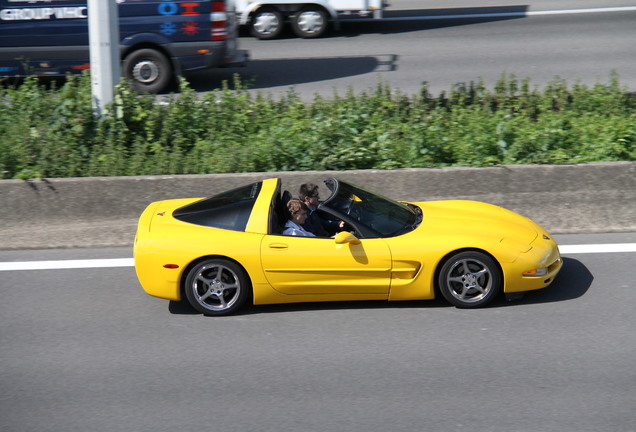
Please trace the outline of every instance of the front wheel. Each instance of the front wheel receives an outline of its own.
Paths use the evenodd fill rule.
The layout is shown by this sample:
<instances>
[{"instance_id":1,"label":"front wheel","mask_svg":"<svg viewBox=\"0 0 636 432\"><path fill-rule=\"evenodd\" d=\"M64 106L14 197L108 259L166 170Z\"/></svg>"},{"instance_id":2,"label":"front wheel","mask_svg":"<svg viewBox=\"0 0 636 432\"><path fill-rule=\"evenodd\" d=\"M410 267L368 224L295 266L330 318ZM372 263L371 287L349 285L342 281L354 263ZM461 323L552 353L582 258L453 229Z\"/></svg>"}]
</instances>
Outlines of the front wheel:
<instances>
[{"instance_id":1,"label":"front wheel","mask_svg":"<svg viewBox=\"0 0 636 432\"><path fill-rule=\"evenodd\" d=\"M438 284L441 293L448 302L460 308L474 308L486 305L496 297L502 288L502 279L498 264L489 256L479 251L468 251L455 254L445 261L439 273Z\"/></svg>"},{"instance_id":2,"label":"front wheel","mask_svg":"<svg viewBox=\"0 0 636 432\"><path fill-rule=\"evenodd\" d=\"M327 29L328 23L327 13L322 9L318 7L309 6L301 10L293 17L291 22L294 33L301 38L316 38L322 36Z\"/></svg>"},{"instance_id":3,"label":"front wheel","mask_svg":"<svg viewBox=\"0 0 636 432\"><path fill-rule=\"evenodd\" d=\"M249 278L244 269L235 263L224 259L209 259L196 264L187 274L184 288L187 299L194 308L205 315L225 315L233 313L244 304L250 293L251 285Z\"/></svg>"},{"instance_id":4,"label":"front wheel","mask_svg":"<svg viewBox=\"0 0 636 432\"><path fill-rule=\"evenodd\" d=\"M134 51L127 55L124 60L122 65L124 77L130 82L134 90L141 93L158 93L167 87L172 77L172 67L170 62L163 53L154 49L146 48Z\"/></svg>"}]
</instances>

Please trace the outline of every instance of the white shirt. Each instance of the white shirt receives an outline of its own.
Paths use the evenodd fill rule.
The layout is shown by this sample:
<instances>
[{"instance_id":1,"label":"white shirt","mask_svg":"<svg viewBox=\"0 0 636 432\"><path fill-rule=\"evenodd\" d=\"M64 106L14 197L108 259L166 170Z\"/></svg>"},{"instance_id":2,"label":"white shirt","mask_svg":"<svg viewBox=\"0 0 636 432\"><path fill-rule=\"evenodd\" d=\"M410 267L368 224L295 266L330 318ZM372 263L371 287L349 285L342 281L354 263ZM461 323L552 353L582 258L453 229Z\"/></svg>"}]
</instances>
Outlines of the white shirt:
<instances>
[{"instance_id":1,"label":"white shirt","mask_svg":"<svg viewBox=\"0 0 636 432\"><path fill-rule=\"evenodd\" d=\"M294 223L292 220L288 220L285 225L285 228L282 235L295 236L315 237L315 235Z\"/></svg>"}]
</instances>

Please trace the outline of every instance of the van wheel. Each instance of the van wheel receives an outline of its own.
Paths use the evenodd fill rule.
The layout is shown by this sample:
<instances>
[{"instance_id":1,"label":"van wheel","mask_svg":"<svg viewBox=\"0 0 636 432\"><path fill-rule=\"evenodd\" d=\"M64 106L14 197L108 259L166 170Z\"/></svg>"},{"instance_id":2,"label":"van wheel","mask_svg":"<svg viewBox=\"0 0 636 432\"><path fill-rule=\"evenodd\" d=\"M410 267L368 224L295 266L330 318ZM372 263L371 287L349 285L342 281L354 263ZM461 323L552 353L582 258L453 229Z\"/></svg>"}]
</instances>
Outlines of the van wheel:
<instances>
[{"instance_id":1,"label":"van wheel","mask_svg":"<svg viewBox=\"0 0 636 432\"><path fill-rule=\"evenodd\" d=\"M326 12L321 8L313 6L307 6L296 13L291 22L294 33L301 38L316 38L322 36L327 29L328 21Z\"/></svg>"},{"instance_id":2,"label":"van wheel","mask_svg":"<svg viewBox=\"0 0 636 432\"><path fill-rule=\"evenodd\" d=\"M251 21L251 35L262 40L267 40L274 39L279 36L283 28L284 23L282 14L277 9L270 7L262 7L255 12Z\"/></svg>"},{"instance_id":3,"label":"van wheel","mask_svg":"<svg viewBox=\"0 0 636 432\"><path fill-rule=\"evenodd\" d=\"M128 54L123 61L123 72L124 76L131 84L134 90L141 93L158 93L167 87L172 77L172 68L169 60L159 51L152 49L141 49Z\"/></svg>"}]
</instances>

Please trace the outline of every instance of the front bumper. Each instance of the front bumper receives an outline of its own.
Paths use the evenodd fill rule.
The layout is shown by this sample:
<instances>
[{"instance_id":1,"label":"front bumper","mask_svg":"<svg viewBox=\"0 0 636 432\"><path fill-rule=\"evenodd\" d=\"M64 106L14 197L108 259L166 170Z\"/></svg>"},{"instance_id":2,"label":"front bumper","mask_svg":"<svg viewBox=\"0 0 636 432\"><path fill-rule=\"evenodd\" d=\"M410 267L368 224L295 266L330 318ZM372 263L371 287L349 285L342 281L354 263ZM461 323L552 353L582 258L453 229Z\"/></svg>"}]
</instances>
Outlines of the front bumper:
<instances>
[{"instance_id":1,"label":"front bumper","mask_svg":"<svg viewBox=\"0 0 636 432\"><path fill-rule=\"evenodd\" d=\"M505 293L521 292L545 288L553 282L562 267L563 263L557 244L548 235L539 235L531 245L531 249L524 253L520 254L518 258L504 269L504 278L505 282L504 289ZM545 274L533 276L526 276L523 274L536 269L546 269Z\"/></svg>"}]
</instances>

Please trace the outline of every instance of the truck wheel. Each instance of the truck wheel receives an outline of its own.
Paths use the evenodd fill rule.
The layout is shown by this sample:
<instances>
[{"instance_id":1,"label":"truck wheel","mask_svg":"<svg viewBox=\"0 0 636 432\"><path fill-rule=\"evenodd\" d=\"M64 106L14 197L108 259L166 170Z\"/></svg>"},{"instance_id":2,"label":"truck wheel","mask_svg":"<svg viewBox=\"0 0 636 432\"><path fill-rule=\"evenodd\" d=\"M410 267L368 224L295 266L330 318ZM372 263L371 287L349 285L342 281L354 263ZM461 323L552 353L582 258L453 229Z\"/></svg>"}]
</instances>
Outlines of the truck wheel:
<instances>
[{"instance_id":1,"label":"truck wheel","mask_svg":"<svg viewBox=\"0 0 636 432\"><path fill-rule=\"evenodd\" d=\"M172 77L172 68L170 62L163 53L154 49L146 49L148 48L134 51L127 55L123 62L123 72L124 76L131 84L134 90L141 93L158 93L167 87Z\"/></svg>"},{"instance_id":2,"label":"truck wheel","mask_svg":"<svg viewBox=\"0 0 636 432\"><path fill-rule=\"evenodd\" d=\"M294 33L301 38L316 38L322 36L327 29L328 23L327 13L322 8L313 6L307 6L294 15L291 22Z\"/></svg>"},{"instance_id":3,"label":"truck wheel","mask_svg":"<svg viewBox=\"0 0 636 432\"><path fill-rule=\"evenodd\" d=\"M284 23L282 14L277 9L270 7L262 7L256 11L252 17L251 24L251 35L262 40L269 40L274 39L279 36L283 28Z\"/></svg>"}]
</instances>

